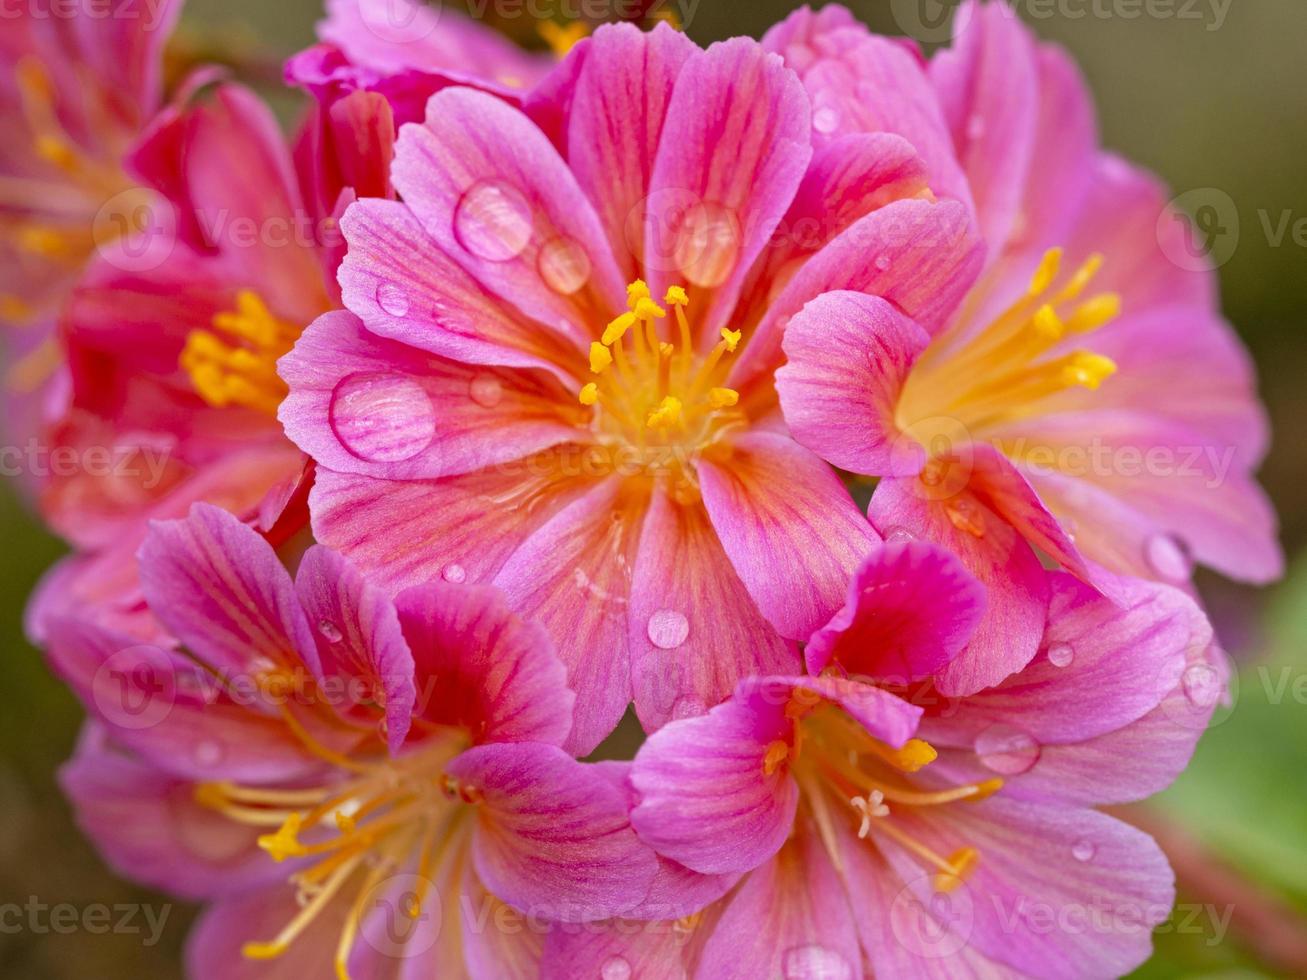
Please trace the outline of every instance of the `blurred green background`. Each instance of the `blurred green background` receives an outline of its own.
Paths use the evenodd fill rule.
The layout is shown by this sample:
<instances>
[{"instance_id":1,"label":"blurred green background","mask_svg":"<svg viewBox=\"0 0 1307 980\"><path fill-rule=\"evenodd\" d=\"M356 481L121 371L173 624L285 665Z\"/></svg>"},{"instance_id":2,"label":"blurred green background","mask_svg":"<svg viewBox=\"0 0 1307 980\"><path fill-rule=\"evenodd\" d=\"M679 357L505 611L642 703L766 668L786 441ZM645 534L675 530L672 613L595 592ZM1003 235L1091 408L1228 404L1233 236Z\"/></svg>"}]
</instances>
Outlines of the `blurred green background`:
<instances>
[{"instance_id":1,"label":"blurred green background","mask_svg":"<svg viewBox=\"0 0 1307 980\"><path fill-rule=\"evenodd\" d=\"M1078 58L1097 95L1105 144L1160 173L1177 193L1212 187L1229 195L1238 211L1240 238L1221 274L1226 311L1254 352L1277 438L1262 476L1282 516L1284 544L1292 557L1307 545L1307 450L1296 429L1307 416L1307 249L1267 232L1307 220L1307 57L1307 2L1287 0L1026 0L1022 11L1041 36L1064 44ZM1307 976L1307 563L1306 559L1281 587L1264 594L1204 580L1219 624L1242 667L1237 702L1207 735L1189 772L1146 813L1131 814L1161 836L1179 871L1182 909L1159 934L1157 956L1140 974L1149 977ZM71 747L83 713L22 639L21 613L27 593L62 547L39 528L6 486L0 486L0 635L4 660L0 714L0 903L38 900L78 906L142 901L161 909L168 901L113 878L77 833L52 778ZM138 934L0 932L0 978L174 977L191 909L173 905L161 943L147 947ZM230 53L274 80L278 58L310 42L319 7L317 0L191 0L180 40L191 51ZM795 6L783 0L679 0L689 34L703 43L736 34L757 35ZM932 0L856 0L849 6L876 30L899 34L912 25L895 21ZM500 23L526 43L538 44L535 21L523 15ZM295 117L296 101L268 87L287 119Z\"/></svg>"}]
</instances>

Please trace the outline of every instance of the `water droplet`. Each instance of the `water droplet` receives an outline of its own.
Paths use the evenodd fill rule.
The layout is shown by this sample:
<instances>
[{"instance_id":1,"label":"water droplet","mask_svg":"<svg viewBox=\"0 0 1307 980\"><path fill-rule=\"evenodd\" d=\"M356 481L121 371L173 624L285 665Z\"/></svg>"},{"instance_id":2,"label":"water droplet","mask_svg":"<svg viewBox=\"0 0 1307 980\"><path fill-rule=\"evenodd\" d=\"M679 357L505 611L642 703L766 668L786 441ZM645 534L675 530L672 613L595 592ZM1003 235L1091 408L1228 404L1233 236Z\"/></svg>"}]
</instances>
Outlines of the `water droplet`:
<instances>
[{"instance_id":1,"label":"water droplet","mask_svg":"<svg viewBox=\"0 0 1307 980\"><path fill-rule=\"evenodd\" d=\"M1188 701L1196 708L1205 709L1215 704L1221 695L1223 687L1219 673L1212 665L1205 663L1195 663L1186 668L1182 676L1182 688Z\"/></svg>"},{"instance_id":2,"label":"water droplet","mask_svg":"<svg viewBox=\"0 0 1307 980\"><path fill-rule=\"evenodd\" d=\"M563 295L570 295L581 289L589 279L591 272L591 265L588 255L578 242L566 237L551 239L541 248L537 262L540 275L550 288Z\"/></svg>"},{"instance_id":3,"label":"water droplet","mask_svg":"<svg viewBox=\"0 0 1307 980\"><path fill-rule=\"evenodd\" d=\"M318 629L322 636L331 643L337 643L341 641L343 637L341 630L333 623L324 619L319 622Z\"/></svg>"},{"instance_id":4,"label":"water droplet","mask_svg":"<svg viewBox=\"0 0 1307 980\"><path fill-rule=\"evenodd\" d=\"M376 292L377 303L385 313L397 317L403 317L408 314L410 307L408 296L403 287L392 281L384 281L378 285Z\"/></svg>"},{"instance_id":5,"label":"water droplet","mask_svg":"<svg viewBox=\"0 0 1307 980\"><path fill-rule=\"evenodd\" d=\"M466 578L466 571L464 567L456 563L450 563L444 567L441 574L443 579L447 582L456 584L464 582Z\"/></svg>"},{"instance_id":6,"label":"water droplet","mask_svg":"<svg viewBox=\"0 0 1307 980\"><path fill-rule=\"evenodd\" d=\"M815 112L812 119L813 128L818 132L824 134L831 134L839 127L840 119L838 111L830 107L822 107Z\"/></svg>"},{"instance_id":7,"label":"water droplet","mask_svg":"<svg viewBox=\"0 0 1307 980\"><path fill-rule=\"evenodd\" d=\"M469 394L472 400L483 407L492 408L496 406L501 402L503 394L502 382L496 376L488 374L478 374L471 381L469 385Z\"/></svg>"},{"instance_id":8,"label":"water droplet","mask_svg":"<svg viewBox=\"0 0 1307 980\"><path fill-rule=\"evenodd\" d=\"M671 650L678 648L687 640L689 632L689 624L687 618L680 612L668 609L663 609L651 614L647 626L647 634L651 642L660 649Z\"/></svg>"},{"instance_id":9,"label":"water droplet","mask_svg":"<svg viewBox=\"0 0 1307 980\"><path fill-rule=\"evenodd\" d=\"M877 270L884 272L888 271L891 266L891 261L888 256L880 255L875 259L874 264Z\"/></svg>"},{"instance_id":10,"label":"water droplet","mask_svg":"<svg viewBox=\"0 0 1307 980\"><path fill-rule=\"evenodd\" d=\"M455 210L454 229L459 241L466 250L486 260L500 262L511 260L521 254L531 239L533 228L533 217L530 205L518 190L500 181L486 180L476 184L464 193Z\"/></svg>"},{"instance_id":11,"label":"water droplet","mask_svg":"<svg viewBox=\"0 0 1307 980\"><path fill-rule=\"evenodd\" d=\"M966 134L969 139L974 141L980 139L985 135L986 129L986 123L984 119L981 115L977 114L970 117L967 123L966 130Z\"/></svg>"},{"instance_id":12,"label":"water droplet","mask_svg":"<svg viewBox=\"0 0 1307 980\"><path fill-rule=\"evenodd\" d=\"M884 536L885 543L903 543L916 540L916 536L914 532L906 527L898 525L893 525L886 529Z\"/></svg>"},{"instance_id":13,"label":"water droplet","mask_svg":"<svg viewBox=\"0 0 1307 980\"><path fill-rule=\"evenodd\" d=\"M423 451L431 444L436 432L435 411L426 393L418 382L408 377L375 373L361 373L348 376L338 384L332 396L329 412L332 428L343 446L359 458L374 462L397 462L410 459Z\"/></svg>"},{"instance_id":14,"label":"water droplet","mask_svg":"<svg viewBox=\"0 0 1307 980\"><path fill-rule=\"evenodd\" d=\"M784 980L849 980L853 975L853 971L849 963L837 952L815 944L792 947L784 953L782 964Z\"/></svg>"},{"instance_id":15,"label":"water droplet","mask_svg":"<svg viewBox=\"0 0 1307 980\"><path fill-rule=\"evenodd\" d=\"M1096 846L1089 840L1082 839L1073 844L1072 855L1079 862L1088 862L1093 858L1096 852Z\"/></svg>"},{"instance_id":16,"label":"water droplet","mask_svg":"<svg viewBox=\"0 0 1307 980\"><path fill-rule=\"evenodd\" d=\"M198 766L208 768L218 765L224 757L225 753L222 745L218 741L210 739L204 739L194 747L193 754L194 761Z\"/></svg>"},{"instance_id":17,"label":"water droplet","mask_svg":"<svg viewBox=\"0 0 1307 980\"><path fill-rule=\"evenodd\" d=\"M1183 542L1174 536L1166 533L1159 533L1150 536L1145 545L1146 558L1149 565L1158 576L1171 582L1187 582L1193 571L1192 561Z\"/></svg>"},{"instance_id":18,"label":"water droplet","mask_svg":"<svg viewBox=\"0 0 1307 980\"><path fill-rule=\"evenodd\" d=\"M1050 645L1047 651L1047 656L1050 663L1057 667L1062 668L1069 666L1073 662L1075 655L1074 647L1065 642L1057 642Z\"/></svg>"},{"instance_id":19,"label":"water droplet","mask_svg":"<svg viewBox=\"0 0 1307 980\"><path fill-rule=\"evenodd\" d=\"M673 704L671 712L672 720L678 720L700 716L707 712L708 707L704 700L694 695L686 695L676 700Z\"/></svg>"},{"instance_id":20,"label":"water droplet","mask_svg":"<svg viewBox=\"0 0 1307 980\"><path fill-rule=\"evenodd\" d=\"M991 770L1006 776L1018 775L1029 771L1039 759L1041 751L1039 744L1030 734L1010 724L1000 722L991 725L978 734L975 741L974 749L981 762Z\"/></svg>"},{"instance_id":21,"label":"water droplet","mask_svg":"<svg viewBox=\"0 0 1307 980\"><path fill-rule=\"evenodd\" d=\"M691 207L684 213L675 250L675 264L692 285L705 288L714 288L724 283L734 268L740 248L740 230L738 218L730 209L720 204L706 202Z\"/></svg>"},{"instance_id":22,"label":"water droplet","mask_svg":"<svg viewBox=\"0 0 1307 980\"><path fill-rule=\"evenodd\" d=\"M632 974L631 964L623 956L613 956L604 961L601 967L601 980L629 980Z\"/></svg>"}]
</instances>

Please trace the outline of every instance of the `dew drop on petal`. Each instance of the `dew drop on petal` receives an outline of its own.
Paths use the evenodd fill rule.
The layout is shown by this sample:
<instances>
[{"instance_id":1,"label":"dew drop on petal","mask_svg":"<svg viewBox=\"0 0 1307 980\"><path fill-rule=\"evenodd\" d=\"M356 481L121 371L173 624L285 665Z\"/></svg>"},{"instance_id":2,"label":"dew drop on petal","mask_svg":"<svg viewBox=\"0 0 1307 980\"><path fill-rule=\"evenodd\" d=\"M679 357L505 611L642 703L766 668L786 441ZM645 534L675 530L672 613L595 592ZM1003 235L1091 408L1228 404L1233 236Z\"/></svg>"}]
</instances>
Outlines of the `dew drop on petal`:
<instances>
[{"instance_id":1,"label":"dew drop on petal","mask_svg":"<svg viewBox=\"0 0 1307 980\"><path fill-rule=\"evenodd\" d=\"M840 119L838 111L832 107L826 106L816 110L812 118L813 128L818 132L824 134L831 134L839 127Z\"/></svg>"},{"instance_id":2,"label":"dew drop on petal","mask_svg":"<svg viewBox=\"0 0 1307 980\"><path fill-rule=\"evenodd\" d=\"M225 753L223 747L218 741L211 739L205 739L196 744L193 751L193 758L196 765L206 768L216 766L223 760Z\"/></svg>"},{"instance_id":3,"label":"dew drop on petal","mask_svg":"<svg viewBox=\"0 0 1307 980\"><path fill-rule=\"evenodd\" d=\"M473 401L485 408L494 408L501 402L503 394L503 386L499 378L489 374L478 374L471 381L469 385L469 394Z\"/></svg>"},{"instance_id":4,"label":"dew drop on petal","mask_svg":"<svg viewBox=\"0 0 1307 980\"><path fill-rule=\"evenodd\" d=\"M441 574L443 579L447 582L456 584L464 582L466 578L466 571L464 567L457 563L448 563L442 570Z\"/></svg>"},{"instance_id":5,"label":"dew drop on petal","mask_svg":"<svg viewBox=\"0 0 1307 980\"><path fill-rule=\"evenodd\" d=\"M994 772L1007 776L1019 775L1031 769L1040 758L1041 750L1039 743L1028 733L1010 724L999 722L989 726L977 735L974 746L974 750L982 763Z\"/></svg>"},{"instance_id":6,"label":"dew drop on petal","mask_svg":"<svg viewBox=\"0 0 1307 980\"><path fill-rule=\"evenodd\" d=\"M1219 673L1212 665L1205 663L1195 663L1186 668L1181 679L1182 688L1187 700L1196 708L1205 709L1215 704L1221 695L1223 687Z\"/></svg>"},{"instance_id":7,"label":"dew drop on petal","mask_svg":"<svg viewBox=\"0 0 1307 980\"><path fill-rule=\"evenodd\" d=\"M708 707L702 698L694 695L686 695L676 700L671 709L672 720L680 720L700 716L707 712Z\"/></svg>"},{"instance_id":8,"label":"dew drop on petal","mask_svg":"<svg viewBox=\"0 0 1307 980\"><path fill-rule=\"evenodd\" d=\"M586 252L578 242L565 236L549 240L541 249L537 261L539 274L549 288L562 295L570 295L581 289L591 277L591 262Z\"/></svg>"},{"instance_id":9,"label":"dew drop on petal","mask_svg":"<svg viewBox=\"0 0 1307 980\"><path fill-rule=\"evenodd\" d=\"M403 287L392 281L384 281L378 285L376 292L377 303L385 313L397 317L403 317L408 314L410 307L408 296Z\"/></svg>"},{"instance_id":10,"label":"dew drop on petal","mask_svg":"<svg viewBox=\"0 0 1307 980\"><path fill-rule=\"evenodd\" d=\"M630 964L623 956L613 956L604 961L601 967L601 980L628 980L632 975L632 969Z\"/></svg>"},{"instance_id":11,"label":"dew drop on petal","mask_svg":"<svg viewBox=\"0 0 1307 980\"><path fill-rule=\"evenodd\" d=\"M341 641L343 637L341 630L333 623L324 619L319 622L318 629L320 634L331 643L337 643Z\"/></svg>"},{"instance_id":12,"label":"dew drop on petal","mask_svg":"<svg viewBox=\"0 0 1307 980\"><path fill-rule=\"evenodd\" d=\"M686 616L675 610L663 609L657 611L650 616L647 626L647 634L651 643L660 649L671 650L678 648L687 640L689 632L689 624Z\"/></svg>"},{"instance_id":13,"label":"dew drop on petal","mask_svg":"<svg viewBox=\"0 0 1307 980\"><path fill-rule=\"evenodd\" d=\"M880 255L875 259L874 264L877 270L884 272L888 271L891 266L891 261L889 257L885 255Z\"/></svg>"},{"instance_id":14,"label":"dew drop on petal","mask_svg":"<svg viewBox=\"0 0 1307 980\"><path fill-rule=\"evenodd\" d=\"M461 245L469 252L488 261L503 262L519 256L530 241L533 229L533 217L530 205L518 190L500 181L486 180L474 185L464 193L455 210L454 231Z\"/></svg>"},{"instance_id":15,"label":"dew drop on petal","mask_svg":"<svg viewBox=\"0 0 1307 980\"><path fill-rule=\"evenodd\" d=\"M1076 842L1072 848L1072 854L1073 858L1081 863L1091 861L1096 852L1096 846L1089 840L1082 839Z\"/></svg>"},{"instance_id":16,"label":"dew drop on petal","mask_svg":"<svg viewBox=\"0 0 1307 980\"><path fill-rule=\"evenodd\" d=\"M1047 656L1050 663L1057 667L1062 668L1069 666L1074 661L1075 653L1074 648L1067 642L1055 642L1048 647Z\"/></svg>"},{"instance_id":17,"label":"dew drop on petal","mask_svg":"<svg viewBox=\"0 0 1307 980\"><path fill-rule=\"evenodd\" d=\"M1172 534L1158 533L1149 537L1145 545L1145 553L1148 564L1160 578L1173 582L1187 582L1193 571L1192 561L1183 543Z\"/></svg>"},{"instance_id":18,"label":"dew drop on petal","mask_svg":"<svg viewBox=\"0 0 1307 980\"><path fill-rule=\"evenodd\" d=\"M809 944L791 948L785 952L782 961L783 980L849 980L854 975L850 965L840 953L816 944Z\"/></svg>"},{"instance_id":19,"label":"dew drop on petal","mask_svg":"<svg viewBox=\"0 0 1307 980\"><path fill-rule=\"evenodd\" d=\"M915 540L916 536L912 530L900 525L895 525L888 527L883 539L888 543L903 543Z\"/></svg>"},{"instance_id":20,"label":"dew drop on petal","mask_svg":"<svg viewBox=\"0 0 1307 980\"><path fill-rule=\"evenodd\" d=\"M692 206L685 213L676 244L674 256L677 267L692 285L703 288L714 288L726 281L736 264L740 247L740 225L738 217L724 205L708 202Z\"/></svg>"},{"instance_id":21,"label":"dew drop on petal","mask_svg":"<svg viewBox=\"0 0 1307 980\"><path fill-rule=\"evenodd\" d=\"M435 411L422 385L412 378L378 373L359 373L347 377L340 382L333 393L329 409L330 425L343 446L360 459L382 463L409 460L428 448L436 433Z\"/></svg>"}]
</instances>

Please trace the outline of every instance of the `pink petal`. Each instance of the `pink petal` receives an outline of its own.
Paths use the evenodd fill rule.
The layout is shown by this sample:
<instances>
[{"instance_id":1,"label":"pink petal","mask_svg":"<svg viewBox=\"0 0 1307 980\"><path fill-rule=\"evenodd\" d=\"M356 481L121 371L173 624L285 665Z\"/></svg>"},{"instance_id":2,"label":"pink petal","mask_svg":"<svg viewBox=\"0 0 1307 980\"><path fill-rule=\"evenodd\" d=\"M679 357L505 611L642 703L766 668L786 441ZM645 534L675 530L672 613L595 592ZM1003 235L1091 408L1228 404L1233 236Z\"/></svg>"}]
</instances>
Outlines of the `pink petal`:
<instances>
[{"instance_id":1,"label":"pink petal","mask_svg":"<svg viewBox=\"0 0 1307 980\"><path fill-rule=\"evenodd\" d=\"M569 685L577 694L576 712L567 748L580 756L590 752L615 728L631 699L628 621L630 570L635 561L643 503L624 499L621 479L609 478L570 503L526 539L495 576L494 583L504 590L512 607L525 617L539 622L557 646L559 656L568 667Z\"/></svg>"},{"instance_id":2,"label":"pink petal","mask_svg":"<svg viewBox=\"0 0 1307 980\"><path fill-rule=\"evenodd\" d=\"M816 675L835 662L852 675L873 678L884 683L904 685L941 671L965 647L985 609L985 590L949 552L923 542L888 543L864 561L851 581L845 606L809 640L804 652L809 673Z\"/></svg>"},{"instance_id":3,"label":"pink petal","mask_svg":"<svg viewBox=\"0 0 1307 980\"><path fill-rule=\"evenodd\" d=\"M637 923L617 921L600 925L570 926L566 924L553 924L545 943L540 980L574 980L579 977L603 977L605 969L612 976L628 977L632 980L686 980L687 974L682 958L684 939L675 933L672 923Z\"/></svg>"},{"instance_id":4,"label":"pink petal","mask_svg":"<svg viewBox=\"0 0 1307 980\"><path fill-rule=\"evenodd\" d=\"M552 375L539 371L480 368L436 358L421 350L375 336L352 314L341 311L324 315L307 329L292 352L279 361L279 373L291 388L278 413L288 436L320 465L338 471L395 479L428 478L464 473L519 459L577 436L584 411Z\"/></svg>"},{"instance_id":5,"label":"pink petal","mask_svg":"<svg viewBox=\"0 0 1307 980\"><path fill-rule=\"evenodd\" d=\"M710 329L726 324L751 265L761 253L796 192L811 155L808 102L795 75L751 39L735 38L691 55L677 79L650 181L644 256L649 285L657 297L673 282L715 291L709 307L700 316Z\"/></svg>"},{"instance_id":6,"label":"pink petal","mask_svg":"<svg viewBox=\"0 0 1307 980\"><path fill-rule=\"evenodd\" d=\"M596 30L575 87L567 136L567 159L576 179L595 206L623 278L631 281L643 275L644 215L654 165L675 82L687 60L699 49L686 35L662 23L646 34L629 24L609 24Z\"/></svg>"},{"instance_id":7,"label":"pink petal","mask_svg":"<svg viewBox=\"0 0 1307 980\"><path fill-rule=\"evenodd\" d=\"M448 774L480 791L473 854L477 872L487 888L511 904L534 915L569 921L584 921L608 918L642 901L659 867L652 853L638 841L628 820L624 796L604 777L553 746L525 742L481 745L467 751L448 766Z\"/></svg>"},{"instance_id":8,"label":"pink petal","mask_svg":"<svg viewBox=\"0 0 1307 980\"><path fill-rule=\"evenodd\" d=\"M986 612L968 647L937 675L936 684L942 692L952 695L966 695L998 683L1027 664L1036 655L1043 632L1048 602L1048 578L1036 554L1009 524L970 491L950 485L927 485L918 478L882 480L873 495L868 513L874 525L886 536L905 533L947 547L986 589Z\"/></svg>"},{"instance_id":9,"label":"pink petal","mask_svg":"<svg viewBox=\"0 0 1307 980\"><path fill-rule=\"evenodd\" d=\"M849 576L880 539L859 513L838 477L816 457L783 435L753 430L731 441L731 456L725 460L704 459L697 463L704 504L725 550L760 610L783 636L802 640L826 622L841 603Z\"/></svg>"},{"instance_id":10,"label":"pink petal","mask_svg":"<svg viewBox=\"0 0 1307 980\"><path fill-rule=\"evenodd\" d=\"M552 645L542 628L511 613L501 594L489 586L436 584L407 589L395 599L404 634L414 654L419 700L415 708L419 716L437 725L453 725L467 730L476 743L530 741L561 745L569 732L575 695L566 687L566 669L554 654Z\"/></svg>"},{"instance_id":11,"label":"pink petal","mask_svg":"<svg viewBox=\"0 0 1307 980\"><path fill-rule=\"evenodd\" d=\"M788 362L776 372L776 383L787 425L798 441L834 465L856 473L880 476L910 476L920 472L927 450L900 429L895 416L900 392L917 357L929 342L928 334L881 297L849 292L831 292L814 299L789 321L783 343Z\"/></svg>"},{"instance_id":12,"label":"pink petal","mask_svg":"<svg viewBox=\"0 0 1307 980\"><path fill-rule=\"evenodd\" d=\"M230 897L210 905L200 914L187 939L185 950L185 974L197 980L291 980L313 976L332 976L335 970L333 962L339 935L349 911L348 896L340 894L323 910L282 956L270 961L261 961L243 956L242 947L248 942L268 939L299 911L294 888L287 883Z\"/></svg>"},{"instance_id":13,"label":"pink petal","mask_svg":"<svg viewBox=\"0 0 1307 980\"><path fill-rule=\"evenodd\" d=\"M401 631L394 605L380 588L363 577L358 569L334 551L315 545L304 555L296 575L295 587L308 619L315 627L318 654L323 678L335 678L360 695L358 702L334 705L339 712L356 720L376 721L373 703L384 710L384 736L393 755L399 751L408 732L415 706L414 659ZM361 689L349 682L362 682Z\"/></svg>"},{"instance_id":14,"label":"pink petal","mask_svg":"<svg viewBox=\"0 0 1307 980\"><path fill-rule=\"evenodd\" d=\"M208 504L193 504L187 519L154 523L139 552L142 588L153 613L209 667L240 672L255 671L278 665L293 668L302 664L318 673L316 645L290 578L267 541L227 512Z\"/></svg>"},{"instance_id":15,"label":"pink petal","mask_svg":"<svg viewBox=\"0 0 1307 980\"><path fill-rule=\"evenodd\" d=\"M559 326L579 343L587 343L598 326L593 310L617 311L625 307L625 291L597 216L572 174L542 132L521 113L493 97L470 89L454 88L437 93L428 103L426 123L402 128L392 174L394 185L437 246L492 292L537 319ZM568 260L559 265L553 249L562 248Z\"/></svg>"},{"instance_id":16,"label":"pink petal","mask_svg":"<svg viewBox=\"0 0 1307 980\"><path fill-rule=\"evenodd\" d=\"M661 489L656 491L642 531L633 574L628 619L635 707L646 730L654 731L672 718L701 712L727 698L742 678L754 675L797 673L800 664L794 644L782 639L760 613L724 551L703 509L675 504Z\"/></svg>"}]
</instances>

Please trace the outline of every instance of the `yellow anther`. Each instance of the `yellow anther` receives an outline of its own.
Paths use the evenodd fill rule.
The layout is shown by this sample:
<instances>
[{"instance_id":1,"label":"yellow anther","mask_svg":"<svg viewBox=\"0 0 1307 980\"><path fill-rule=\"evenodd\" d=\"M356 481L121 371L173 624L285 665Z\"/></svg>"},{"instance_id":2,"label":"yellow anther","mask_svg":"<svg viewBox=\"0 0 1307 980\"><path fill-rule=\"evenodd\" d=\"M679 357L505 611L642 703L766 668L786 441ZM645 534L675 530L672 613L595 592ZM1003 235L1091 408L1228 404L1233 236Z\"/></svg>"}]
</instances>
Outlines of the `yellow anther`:
<instances>
[{"instance_id":1,"label":"yellow anther","mask_svg":"<svg viewBox=\"0 0 1307 980\"><path fill-rule=\"evenodd\" d=\"M666 311L660 307L649 297L645 296L637 300L634 305L633 310L634 315L640 319L656 319L666 317Z\"/></svg>"},{"instance_id":2,"label":"yellow anther","mask_svg":"<svg viewBox=\"0 0 1307 980\"><path fill-rule=\"evenodd\" d=\"M764 775L770 776L774 774L789 756L789 746L785 741L775 740L768 745L763 760Z\"/></svg>"},{"instance_id":3,"label":"yellow anther","mask_svg":"<svg viewBox=\"0 0 1307 980\"><path fill-rule=\"evenodd\" d=\"M357 824L353 817L338 809L335 813L335 823L342 834L351 834L356 829Z\"/></svg>"},{"instance_id":4,"label":"yellow anther","mask_svg":"<svg viewBox=\"0 0 1307 980\"><path fill-rule=\"evenodd\" d=\"M613 357L608 348L599 342L592 342L590 346L589 359L591 373L600 374L613 363Z\"/></svg>"},{"instance_id":5,"label":"yellow anther","mask_svg":"<svg viewBox=\"0 0 1307 980\"><path fill-rule=\"evenodd\" d=\"M1088 351L1076 351L1063 369L1063 380L1069 386L1080 386L1095 391L1105 379L1117 372L1117 365L1111 358Z\"/></svg>"},{"instance_id":6,"label":"yellow anther","mask_svg":"<svg viewBox=\"0 0 1307 980\"><path fill-rule=\"evenodd\" d=\"M708 394L709 402L714 409L718 409L735 406L739 400L739 393L733 389L720 387L711 388Z\"/></svg>"},{"instance_id":7,"label":"yellow anther","mask_svg":"<svg viewBox=\"0 0 1307 980\"><path fill-rule=\"evenodd\" d=\"M566 56L576 44L589 35L590 27L586 22L578 20L562 25L547 20L540 23L537 29L540 36L550 47L555 56L560 59Z\"/></svg>"},{"instance_id":8,"label":"yellow anther","mask_svg":"<svg viewBox=\"0 0 1307 980\"><path fill-rule=\"evenodd\" d=\"M1076 309L1068 321L1068 329L1073 333L1088 333L1100 328L1117 317L1121 310L1121 299L1118 294L1105 293L1088 300Z\"/></svg>"},{"instance_id":9,"label":"yellow anther","mask_svg":"<svg viewBox=\"0 0 1307 980\"><path fill-rule=\"evenodd\" d=\"M648 427L652 429L661 429L673 427L681 421L682 403L677 397L667 396L662 399L657 409L649 413L647 420Z\"/></svg>"},{"instance_id":10,"label":"yellow anther","mask_svg":"<svg viewBox=\"0 0 1307 980\"><path fill-rule=\"evenodd\" d=\"M936 759L938 755L937 751L928 743L924 740L912 738L903 747L893 752L888 761L901 771L912 773L916 772Z\"/></svg>"},{"instance_id":11,"label":"yellow anther","mask_svg":"<svg viewBox=\"0 0 1307 980\"><path fill-rule=\"evenodd\" d=\"M221 783L206 782L195 785L194 798L199 805L212 809L220 809L228 802Z\"/></svg>"},{"instance_id":12,"label":"yellow anther","mask_svg":"<svg viewBox=\"0 0 1307 980\"><path fill-rule=\"evenodd\" d=\"M721 338L725 343L727 352L734 352L742 337L741 331L732 331L726 328L722 328L720 332Z\"/></svg>"},{"instance_id":13,"label":"yellow anther","mask_svg":"<svg viewBox=\"0 0 1307 980\"><path fill-rule=\"evenodd\" d=\"M995 777L973 785L974 793L966 798L966 802L977 802L993 795L999 791L1004 786L1004 779Z\"/></svg>"},{"instance_id":14,"label":"yellow anther","mask_svg":"<svg viewBox=\"0 0 1307 980\"><path fill-rule=\"evenodd\" d=\"M1105 260L1101 254L1095 253L1077 270L1059 297L1059 301L1070 301L1077 297L1102 268Z\"/></svg>"},{"instance_id":15,"label":"yellow anther","mask_svg":"<svg viewBox=\"0 0 1307 980\"><path fill-rule=\"evenodd\" d=\"M610 322L605 329L601 338L603 344L609 346L621 340L626 333L636 322L636 317L634 313L628 312L620 315Z\"/></svg>"},{"instance_id":16,"label":"yellow anther","mask_svg":"<svg viewBox=\"0 0 1307 980\"><path fill-rule=\"evenodd\" d=\"M595 404L598 400L598 389L596 383L588 383L579 391L579 401L582 405L591 406Z\"/></svg>"},{"instance_id":17,"label":"yellow anther","mask_svg":"<svg viewBox=\"0 0 1307 980\"><path fill-rule=\"evenodd\" d=\"M302 819L299 813L292 813L275 833L262 835L257 838L258 846L268 852L274 861L280 862L289 857L302 855L306 852L304 847L298 840L298 833L302 824Z\"/></svg>"},{"instance_id":18,"label":"yellow anther","mask_svg":"<svg viewBox=\"0 0 1307 980\"><path fill-rule=\"evenodd\" d=\"M1063 253L1063 249L1059 247L1050 249L1044 255L1032 279L1029 289L1030 296L1037 296L1045 292L1056 278L1060 269Z\"/></svg>"},{"instance_id":19,"label":"yellow anther","mask_svg":"<svg viewBox=\"0 0 1307 980\"><path fill-rule=\"evenodd\" d=\"M1059 340L1065 335L1067 328L1051 305L1044 305L1037 310L1032 321L1035 328L1038 333L1050 340Z\"/></svg>"},{"instance_id":20,"label":"yellow anther","mask_svg":"<svg viewBox=\"0 0 1307 980\"><path fill-rule=\"evenodd\" d=\"M957 889L974 870L979 861L979 853L976 849L969 847L963 847L949 856L948 863L952 868L952 873L942 873L935 876L935 887L937 891L947 894Z\"/></svg>"},{"instance_id":21,"label":"yellow anther","mask_svg":"<svg viewBox=\"0 0 1307 980\"><path fill-rule=\"evenodd\" d=\"M289 947L286 942L247 942L242 947L242 954L248 958L258 960L267 960L276 958L284 954Z\"/></svg>"},{"instance_id":22,"label":"yellow anther","mask_svg":"<svg viewBox=\"0 0 1307 980\"><path fill-rule=\"evenodd\" d=\"M651 293L647 284L643 279L636 279L627 285L626 289L627 295L627 302L630 309L635 310L640 300L649 298Z\"/></svg>"},{"instance_id":23,"label":"yellow anther","mask_svg":"<svg viewBox=\"0 0 1307 980\"><path fill-rule=\"evenodd\" d=\"M667 305L686 307L689 302L688 294L684 288L680 286L670 286L665 294L664 301Z\"/></svg>"}]
</instances>

